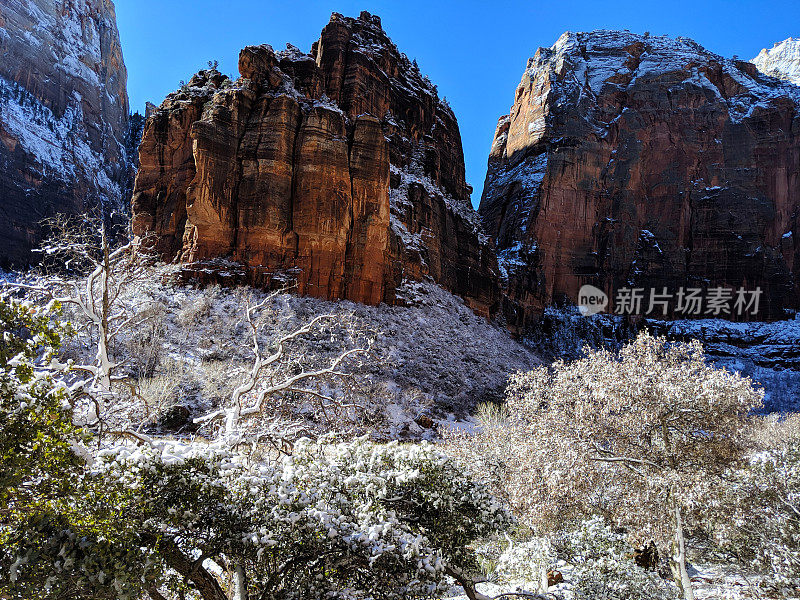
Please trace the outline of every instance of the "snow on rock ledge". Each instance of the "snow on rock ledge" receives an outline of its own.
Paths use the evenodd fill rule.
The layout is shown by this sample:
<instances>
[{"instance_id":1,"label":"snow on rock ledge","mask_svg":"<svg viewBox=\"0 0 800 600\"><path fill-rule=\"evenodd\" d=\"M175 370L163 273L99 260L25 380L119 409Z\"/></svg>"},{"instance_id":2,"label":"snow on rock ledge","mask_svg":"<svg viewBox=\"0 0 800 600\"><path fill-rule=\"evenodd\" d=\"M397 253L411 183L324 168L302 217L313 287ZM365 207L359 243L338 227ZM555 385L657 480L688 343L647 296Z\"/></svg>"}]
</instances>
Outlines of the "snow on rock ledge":
<instances>
[{"instance_id":1,"label":"snow on rock ledge","mask_svg":"<svg viewBox=\"0 0 800 600\"><path fill-rule=\"evenodd\" d=\"M123 62L113 3L109 0L79 0L65 4L54 0L4 0L0 20L0 143L0 263L24 265L40 238L39 220L59 212L78 212L102 204L121 209L123 192L129 178L129 161L125 150L129 113L126 85L127 73Z\"/></svg>"}]
</instances>

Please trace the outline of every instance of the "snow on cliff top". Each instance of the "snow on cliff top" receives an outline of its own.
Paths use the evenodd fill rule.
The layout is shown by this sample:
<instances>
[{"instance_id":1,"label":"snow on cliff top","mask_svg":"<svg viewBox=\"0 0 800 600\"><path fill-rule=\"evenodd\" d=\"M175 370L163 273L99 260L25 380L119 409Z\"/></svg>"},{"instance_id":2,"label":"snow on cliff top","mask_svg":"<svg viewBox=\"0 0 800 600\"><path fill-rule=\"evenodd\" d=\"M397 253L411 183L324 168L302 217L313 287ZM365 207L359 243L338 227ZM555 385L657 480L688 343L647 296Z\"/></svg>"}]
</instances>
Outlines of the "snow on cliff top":
<instances>
[{"instance_id":1,"label":"snow on cliff top","mask_svg":"<svg viewBox=\"0 0 800 600\"><path fill-rule=\"evenodd\" d=\"M546 91L545 79L552 83L551 93L542 95L539 101L557 104L579 103L583 100L595 98L610 86L616 89L631 89L639 85L661 85L674 89L690 86L706 89L720 101L727 103L731 120L736 123L749 116L756 107L763 107L778 97L790 97L800 105L800 89L797 85L762 75L747 62L726 58L709 51L693 40L683 37L656 36L635 34L627 31L598 30L590 32L566 32L549 48L539 48L533 58L529 59L521 84L531 81L535 87ZM713 84L708 75L719 69L727 76L720 81L735 82L738 86L720 85L718 76Z\"/></svg>"},{"instance_id":2,"label":"snow on cliff top","mask_svg":"<svg viewBox=\"0 0 800 600\"><path fill-rule=\"evenodd\" d=\"M762 49L758 56L751 61L759 70L768 75L783 79L800 86L800 38L789 38L781 42L775 44L772 49Z\"/></svg>"},{"instance_id":3,"label":"snow on cliff top","mask_svg":"<svg viewBox=\"0 0 800 600\"><path fill-rule=\"evenodd\" d=\"M750 75L742 65L743 61L723 57L708 50L690 38L680 37L641 35L626 31L606 30L597 30L590 32L566 32L549 48L540 48L528 64L527 74L535 74L545 66L553 68L557 74L565 68L572 68L579 81L587 83L593 93L598 93L612 76L632 73L635 77L628 85L633 85L638 79L675 72L689 73L695 67L717 63L750 93L784 93L795 94L792 86ZM776 62L788 66L790 62L796 61L796 68L800 69L800 39L790 39L775 46L770 52Z\"/></svg>"}]
</instances>

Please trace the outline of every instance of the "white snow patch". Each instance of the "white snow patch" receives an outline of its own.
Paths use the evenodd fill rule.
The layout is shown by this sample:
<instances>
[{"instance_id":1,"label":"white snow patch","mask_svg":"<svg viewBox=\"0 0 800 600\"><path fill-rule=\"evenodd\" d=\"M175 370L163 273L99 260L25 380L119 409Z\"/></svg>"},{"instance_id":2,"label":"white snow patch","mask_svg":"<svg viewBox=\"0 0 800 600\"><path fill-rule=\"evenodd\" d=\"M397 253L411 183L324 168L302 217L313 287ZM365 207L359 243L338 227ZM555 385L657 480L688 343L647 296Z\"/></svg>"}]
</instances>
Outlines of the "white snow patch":
<instances>
[{"instance_id":1,"label":"white snow patch","mask_svg":"<svg viewBox=\"0 0 800 600\"><path fill-rule=\"evenodd\" d=\"M80 97L76 92L71 98L68 107L60 118L56 117L51 110L21 86L0 76L0 112L4 126L11 135L15 137L26 152L33 156L46 173L65 182L81 175L94 182L96 186L112 202L119 199L122 190L114 183L108 173L101 154L88 145L89 136L84 121Z\"/></svg>"},{"instance_id":2,"label":"white snow patch","mask_svg":"<svg viewBox=\"0 0 800 600\"><path fill-rule=\"evenodd\" d=\"M488 244L488 238L485 234L478 214L468 200L460 200L452 197L428 177L424 175L420 166L413 162L410 166L402 169L395 165L390 165L390 172L399 176L400 182L399 186L390 190L390 201L393 209L403 206L409 202L409 187L413 184L422 185L429 197L441 199L450 211L462 219L472 230L478 238L481 245ZM416 248L421 248L425 245L420 245L422 238L417 234L410 234L400 219L392 215L392 226L401 238L406 239Z\"/></svg>"},{"instance_id":3,"label":"white snow patch","mask_svg":"<svg viewBox=\"0 0 800 600\"><path fill-rule=\"evenodd\" d=\"M764 49L751 61L758 69L768 75L788 81L800 86L800 38L793 37L775 44L770 50Z\"/></svg>"}]
</instances>

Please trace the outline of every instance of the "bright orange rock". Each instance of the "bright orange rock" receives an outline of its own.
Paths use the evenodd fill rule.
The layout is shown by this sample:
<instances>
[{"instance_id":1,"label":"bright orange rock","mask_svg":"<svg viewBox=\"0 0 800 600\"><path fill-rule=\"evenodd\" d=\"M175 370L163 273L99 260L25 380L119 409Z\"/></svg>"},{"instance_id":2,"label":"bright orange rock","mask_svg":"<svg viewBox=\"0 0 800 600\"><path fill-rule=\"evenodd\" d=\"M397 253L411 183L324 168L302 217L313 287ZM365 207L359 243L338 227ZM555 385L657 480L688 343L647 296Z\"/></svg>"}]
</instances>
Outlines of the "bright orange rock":
<instances>
[{"instance_id":1,"label":"bright orange rock","mask_svg":"<svg viewBox=\"0 0 800 600\"><path fill-rule=\"evenodd\" d=\"M495 257L471 206L458 125L452 112L433 87L384 34L378 18L364 12L357 20L334 14L308 56L292 46L277 54L266 45L246 47L239 56L240 79L234 83L213 70L198 72L183 89L171 94L147 122L141 147L142 160L132 199L134 233L156 232L161 255L187 263L186 272L207 276L216 269L199 263L224 257L242 265L250 283L268 286L291 279L300 293L332 299L343 298L371 304L395 301L395 290L404 280L430 277L465 300L476 311L488 315L497 308L499 294ZM239 271L224 267L226 276Z\"/></svg>"}]
</instances>

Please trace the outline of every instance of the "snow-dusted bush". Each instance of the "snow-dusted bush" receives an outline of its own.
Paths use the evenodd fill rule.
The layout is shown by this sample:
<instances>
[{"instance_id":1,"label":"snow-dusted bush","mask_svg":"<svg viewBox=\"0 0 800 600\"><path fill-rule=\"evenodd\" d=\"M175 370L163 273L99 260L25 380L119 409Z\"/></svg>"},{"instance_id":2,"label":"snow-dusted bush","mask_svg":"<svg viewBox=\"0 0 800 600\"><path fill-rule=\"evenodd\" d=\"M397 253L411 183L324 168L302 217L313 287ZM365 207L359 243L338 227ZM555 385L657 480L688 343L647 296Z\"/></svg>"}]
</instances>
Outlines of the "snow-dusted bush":
<instances>
[{"instance_id":1,"label":"snow-dusted bush","mask_svg":"<svg viewBox=\"0 0 800 600\"><path fill-rule=\"evenodd\" d=\"M553 547L548 539L535 537L519 543L511 543L508 547L500 556L493 574L493 580L508 584L531 583L537 586L536 592L547 592L547 572L554 567L556 557Z\"/></svg>"},{"instance_id":2,"label":"snow-dusted bush","mask_svg":"<svg viewBox=\"0 0 800 600\"><path fill-rule=\"evenodd\" d=\"M643 570L632 561L610 556L587 561L575 567L572 572L574 600L677 600L680 596L677 589L664 581L656 574Z\"/></svg>"},{"instance_id":3,"label":"snow-dusted bush","mask_svg":"<svg viewBox=\"0 0 800 600\"><path fill-rule=\"evenodd\" d=\"M560 362L512 377L507 394L507 419L488 419L476 434L455 431L447 436L450 451L498 487L526 522L542 534L592 514L603 514L640 535L640 540L655 538L663 550L672 542L675 548L668 555L681 573L682 585L688 586L682 523L690 519L707 485L744 456L750 412L761 404L762 395L747 378L708 366L699 343L671 343L644 333L618 352L587 349L585 358L570 363Z\"/></svg>"},{"instance_id":4,"label":"snow-dusted bush","mask_svg":"<svg viewBox=\"0 0 800 600\"><path fill-rule=\"evenodd\" d=\"M626 536L621 533L614 532L612 528L602 517L594 516L580 522L576 528L558 531L553 538L553 547L558 558L573 564L581 564L588 561L610 558L622 559L630 554L631 548L626 541Z\"/></svg>"},{"instance_id":5,"label":"snow-dusted bush","mask_svg":"<svg viewBox=\"0 0 800 600\"><path fill-rule=\"evenodd\" d=\"M575 600L673 600L678 597L676 588L667 584L656 575L640 568L632 559L631 548L626 542L625 535L613 531L612 527L600 517L593 517L582 522L575 530L563 531L556 535L553 542L559 558L572 565L569 575Z\"/></svg>"},{"instance_id":6,"label":"snow-dusted bush","mask_svg":"<svg viewBox=\"0 0 800 600\"><path fill-rule=\"evenodd\" d=\"M462 475L449 458L428 445L378 445L361 438L351 443L303 440L296 445L292 454L275 463L251 463L244 457L215 445L167 443L157 446L118 446L100 451L92 469L77 475L79 494L50 502L40 527L8 532L5 557L14 575L8 589L12 593L44 587L40 597L134 598L144 589L154 598L167 593L170 585L193 590L205 600L224 600L233 589L249 589L255 597L267 599L386 598L428 597L445 589L445 574L463 578L476 564L469 544L508 525L510 515L485 489Z\"/></svg>"},{"instance_id":7,"label":"snow-dusted bush","mask_svg":"<svg viewBox=\"0 0 800 600\"><path fill-rule=\"evenodd\" d=\"M176 319L178 323L182 328L187 329L194 328L203 320L209 317L214 304L218 297L220 292L219 286L210 286L204 290L203 294L197 295L181 306L176 315Z\"/></svg>"},{"instance_id":8,"label":"snow-dusted bush","mask_svg":"<svg viewBox=\"0 0 800 600\"><path fill-rule=\"evenodd\" d=\"M743 376L706 365L702 348L698 343L670 343L645 333L618 353L588 349L586 358L569 363L559 362L511 377L505 408L482 420L476 433L456 429L445 433L446 448L482 477L486 477L508 498L518 515L542 534L600 512L616 516L619 525L634 525L645 535L665 534L653 503L671 490L691 491L696 480L718 472L741 457L747 439L749 412L760 403L761 393Z\"/></svg>"},{"instance_id":9,"label":"snow-dusted bush","mask_svg":"<svg viewBox=\"0 0 800 600\"><path fill-rule=\"evenodd\" d=\"M430 446L375 445L362 438L352 443L302 442L282 462L250 465L244 457L207 445L120 446L101 451L91 473L82 475L81 495L50 504L50 516L24 533L7 531L6 564L13 574L8 589L12 593L44 587L41 597L134 598L142 589L166 592L166 575L174 570L181 585L195 590L204 600L221 600L239 583L261 598L423 598L445 590L445 574L460 576L474 568L474 556L467 545L508 525L509 515L484 488L463 477L448 458Z\"/></svg>"},{"instance_id":10,"label":"snow-dusted bush","mask_svg":"<svg viewBox=\"0 0 800 600\"><path fill-rule=\"evenodd\" d=\"M732 471L729 475L729 486L721 492L712 496L708 504L709 519L715 523L718 541L726 548L758 570L770 575L774 585L779 588L792 589L796 595L800 590L800 435L796 435L773 448L755 454L746 467Z\"/></svg>"},{"instance_id":11,"label":"snow-dusted bush","mask_svg":"<svg viewBox=\"0 0 800 600\"><path fill-rule=\"evenodd\" d=\"M784 447L788 444L796 440L800 439L800 413L791 413L783 415L771 415L760 417L754 426L751 436L757 448L768 450L773 448Z\"/></svg>"},{"instance_id":12,"label":"snow-dusted bush","mask_svg":"<svg viewBox=\"0 0 800 600\"><path fill-rule=\"evenodd\" d=\"M678 595L677 589L659 578L655 573L649 573L637 565L632 558L632 548L626 541L626 536L613 530L601 517L592 517L581 522L577 527L563 530L548 538L533 538L520 543L513 543L503 552L491 576L491 581L512 586L521 586L533 593L547 593L547 571L556 568L564 576L565 586L560 593L566 592L573 600L623 600L627 599L646 600L675 600Z\"/></svg>"},{"instance_id":13,"label":"snow-dusted bush","mask_svg":"<svg viewBox=\"0 0 800 600\"><path fill-rule=\"evenodd\" d=\"M429 445L374 444L363 438L350 443L302 440L290 455L275 463L249 464L243 457L205 445L167 445L157 450L147 446L134 450L123 447L103 452L100 473L131 492L125 516L143 527L142 540L151 544L170 567L188 577L212 578L205 568L193 566L194 576L181 571L198 552L219 563L242 569L247 584L263 598L403 598L427 596L443 589L445 574L460 574L474 568L475 560L467 545L506 526L510 515L485 489L464 477L447 457Z\"/></svg>"}]
</instances>

